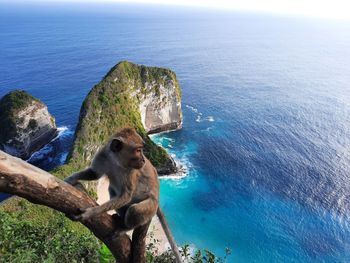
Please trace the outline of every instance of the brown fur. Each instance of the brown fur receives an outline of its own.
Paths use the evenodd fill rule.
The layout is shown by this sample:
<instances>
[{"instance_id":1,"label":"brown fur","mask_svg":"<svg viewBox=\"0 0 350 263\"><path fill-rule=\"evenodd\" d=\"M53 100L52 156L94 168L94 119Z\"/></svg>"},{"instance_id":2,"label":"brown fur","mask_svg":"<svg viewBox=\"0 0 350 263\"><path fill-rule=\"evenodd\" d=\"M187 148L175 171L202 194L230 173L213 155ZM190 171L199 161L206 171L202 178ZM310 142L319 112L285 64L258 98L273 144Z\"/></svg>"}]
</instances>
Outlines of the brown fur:
<instances>
[{"instance_id":1,"label":"brown fur","mask_svg":"<svg viewBox=\"0 0 350 263\"><path fill-rule=\"evenodd\" d=\"M137 144L141 146L145 145L144 144L142 137L138 134L137 133L134 128L124 128L122 129L121 129L113 136L114 138L121 137L125 139L127 144L133 144L131 143Z\"/></svg>"}]
</instances>

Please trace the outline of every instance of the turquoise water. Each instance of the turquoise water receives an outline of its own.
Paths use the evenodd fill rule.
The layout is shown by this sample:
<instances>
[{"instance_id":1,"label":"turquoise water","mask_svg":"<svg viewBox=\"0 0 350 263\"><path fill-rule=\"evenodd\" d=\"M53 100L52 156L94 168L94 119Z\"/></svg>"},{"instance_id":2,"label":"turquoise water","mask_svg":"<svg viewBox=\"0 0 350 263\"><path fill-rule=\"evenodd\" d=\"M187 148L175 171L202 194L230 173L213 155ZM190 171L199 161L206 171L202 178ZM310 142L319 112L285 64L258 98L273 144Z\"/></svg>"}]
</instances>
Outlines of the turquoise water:
<instances>
[{"instance_id":1,"label":"turquoise water","mask_svg":"<svg viewBox=\"0 0 350 263\"><path fill-rule=\"evenodd\" d=\"M161 202L179 244L190 243L196 247L210 249L223 256L226 246L233 250L228 262L350 262L350 180L349 176L350 166L350 22L345 22L213 11L121 5L80 7L76 5L45 7L34 6L18 7L1 5L0 13L0 96L15 88L25 89L46 103L61 129L61 136L29 160L35 164L48 170L64 162L71 143L81 104L87 93L115 63L125 59L138 63L168 67L176 71L183 93L184 126L182 130L154 136L154 140L168 149L187 169L187 176L179 180L163 179L161 183Z\"/></svg>"}]
</instances>

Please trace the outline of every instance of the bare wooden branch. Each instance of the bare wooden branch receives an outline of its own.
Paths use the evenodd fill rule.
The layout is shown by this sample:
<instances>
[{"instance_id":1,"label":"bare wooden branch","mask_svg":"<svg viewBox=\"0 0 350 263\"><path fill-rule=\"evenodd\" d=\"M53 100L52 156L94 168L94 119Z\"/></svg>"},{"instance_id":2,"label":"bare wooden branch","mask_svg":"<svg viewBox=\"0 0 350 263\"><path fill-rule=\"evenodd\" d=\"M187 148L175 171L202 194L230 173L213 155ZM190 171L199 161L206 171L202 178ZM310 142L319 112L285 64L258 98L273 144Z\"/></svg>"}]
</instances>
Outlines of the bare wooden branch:
<instances>
[{"instance_id":1,"label":"bare wooden branch","mask_svg":"<svg viewBox=\"0 0 350 263\"><path fill-rule=\"evenodd\" d=\"M85 193L75 188L49 173L44 171L17 158L0 151L0 192L8 193L19 196L28 200L33 203L44 205L61 212L70 215L79 213L79 208L85 208L93 206L97 206L97 203ZM109 214L105 213L82 223L93 232L93 234L106 244L117 260L122 263L130 261L131 255L131 239L125 234L112 239L113 234L117 231L120 226L112 218Z\"/></svg>"}]
</instances>

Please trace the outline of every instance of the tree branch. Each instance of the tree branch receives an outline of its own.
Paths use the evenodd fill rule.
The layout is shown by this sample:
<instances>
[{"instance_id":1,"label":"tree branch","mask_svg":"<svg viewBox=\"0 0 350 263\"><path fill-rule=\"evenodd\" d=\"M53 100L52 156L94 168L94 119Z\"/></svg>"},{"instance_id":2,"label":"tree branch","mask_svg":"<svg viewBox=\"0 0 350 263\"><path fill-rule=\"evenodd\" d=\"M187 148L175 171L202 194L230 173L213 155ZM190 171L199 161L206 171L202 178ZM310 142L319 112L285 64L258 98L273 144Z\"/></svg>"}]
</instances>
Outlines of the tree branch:
<instances>
[{"instance_id":1,"label":"tree branch","mask_svg":"<svg viewBox=\"0 0 350 263\"><path fill-rule=\"evenodd\" d=\"M33 203L44 205L68 215L79 214L79 208L84 208L97 206L97 203L85 193L68 184L56 177L18 158L12 156L0 151L0 191L16 195L26 199ZM113 239L111 237L120 227L107 212L95 217L82 223L91 230L95 236L99 238L110 250L118 261L122 263L129 262L131 253L131 239L125 234Z\"/></svg>"}]
</instances>

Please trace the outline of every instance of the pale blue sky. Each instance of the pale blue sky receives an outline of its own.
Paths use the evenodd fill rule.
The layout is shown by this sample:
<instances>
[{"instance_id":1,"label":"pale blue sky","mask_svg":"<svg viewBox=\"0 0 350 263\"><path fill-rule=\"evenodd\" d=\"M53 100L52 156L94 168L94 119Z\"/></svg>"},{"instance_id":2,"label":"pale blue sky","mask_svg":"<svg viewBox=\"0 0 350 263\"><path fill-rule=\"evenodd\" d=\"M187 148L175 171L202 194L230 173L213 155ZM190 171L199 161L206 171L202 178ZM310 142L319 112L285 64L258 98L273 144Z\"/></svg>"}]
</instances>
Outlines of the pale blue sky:
<instances>
[{"instance_id":1,"label":"pale blue sky","mask_svg":"<svg viewBox=\"0 0 350 263\"><path fill-rule=\"evenodd\" d=\"M150 4L173 5L190 6L199 7L197 6L221 9L227 9L260 12L293 15L300 15L320 17L344 19L350 19L350 0L0 0L0 3L9 2L7 3L20 2L26 3L33 2L52 3L57 2L66 3L70 2L91 3L101 3L105 2L112 3L137 3Z\"/></svg>"}]
</instances>

